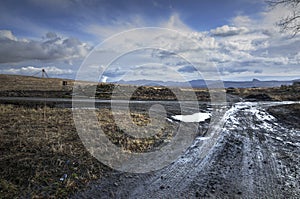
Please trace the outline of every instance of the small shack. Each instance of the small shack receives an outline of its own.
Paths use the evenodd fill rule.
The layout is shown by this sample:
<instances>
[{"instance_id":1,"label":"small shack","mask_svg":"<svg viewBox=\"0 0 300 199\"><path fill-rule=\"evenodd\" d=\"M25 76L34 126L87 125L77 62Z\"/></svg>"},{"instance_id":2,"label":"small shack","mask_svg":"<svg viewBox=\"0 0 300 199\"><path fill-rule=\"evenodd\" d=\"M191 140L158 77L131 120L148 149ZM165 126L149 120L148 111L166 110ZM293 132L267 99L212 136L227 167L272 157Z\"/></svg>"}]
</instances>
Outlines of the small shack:
<instances>
[{"instance_id":1,"label":"small shack","mask_svg":"<svg viewBox=\"0 0 300 199\"><path fill-rule=\"evenodd\" d=\"M63 80L62 83L63 86L67 86L68 84L69 83L65 80Z\"/></svg>"}]
</instances>

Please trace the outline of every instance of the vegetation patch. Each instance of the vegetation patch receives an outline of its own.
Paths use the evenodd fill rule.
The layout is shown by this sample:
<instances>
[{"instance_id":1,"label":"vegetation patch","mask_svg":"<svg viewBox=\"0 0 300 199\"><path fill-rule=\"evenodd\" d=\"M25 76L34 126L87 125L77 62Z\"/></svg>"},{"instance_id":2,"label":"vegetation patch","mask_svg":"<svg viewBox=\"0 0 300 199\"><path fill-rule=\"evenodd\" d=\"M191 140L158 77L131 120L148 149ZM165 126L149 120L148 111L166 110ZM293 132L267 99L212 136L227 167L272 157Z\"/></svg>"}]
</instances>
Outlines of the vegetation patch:
<instances>
[{"instance_id":1,"label":"vegetation patch","mask_svg":"<svg viewBox=\"0 0 300 199\"><path fill-rule=\"evenodd\" d=\"M98 179L113 171L95 159L84 147L76 131L70 109L56 108L34 108L10 105L0 105L0 177L0 198L28 197L33 198L47 198L56 197L63 198L71 195L77 191L86 187L89 182ZM114 124L114 119L110 109L98 109L97 113L99 124L111 141L125 150L140 152L144 152L159 146L172 136L172 128L166 127L152 137L145 139L134 139L125 133ZM131 112L132 122L140 126L146 126L150 121L149 116L145 113L141 113Z\"/></svg>"}]
</instances>

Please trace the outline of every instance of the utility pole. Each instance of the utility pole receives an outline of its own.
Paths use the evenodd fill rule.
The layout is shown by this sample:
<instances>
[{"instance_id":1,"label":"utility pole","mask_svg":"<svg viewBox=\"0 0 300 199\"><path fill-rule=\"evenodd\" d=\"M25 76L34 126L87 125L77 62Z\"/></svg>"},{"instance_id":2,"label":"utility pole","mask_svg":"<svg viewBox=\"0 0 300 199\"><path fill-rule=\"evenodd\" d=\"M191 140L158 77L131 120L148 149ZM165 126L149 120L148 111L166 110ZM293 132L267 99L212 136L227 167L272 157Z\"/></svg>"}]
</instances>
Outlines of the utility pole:
<instances>
[{"instance_id":1,"label":"utility pole","mask_svg":"<svg viewBox=\"0 0 300 199\"><path fill-rule=\"evenodd\" d=\"M46 91L44 91L44 101L43 116L45 122L46 120ZM49 77L46 72L45 69L42 69L42 78L46 78L45 77L49 78Z\"/></svg>"},{"instance_id":2,"label":"utility pole","mask_svg":"<svg viewBox=\"0 0 300 199\"><path fill-rule=\"evenodd\" d=\"M46 77L49 78L49 77L46 72L45 69L42 69L42 78Z\"/></svg>"},{"instance_id":3,"label":"utility pole","mask_svg":"<svg viewBox=\"0 0 300 199\"><path fill-rule=\"evenodd\" d=\"M46 93L45 92L47 91L44 91L44 108L43 113L44 111L43 117L44 115L44 121L46 121ZM45 69L42 69L42 77L43 79L46 75L48 77L47 73L46 73Z\"/></svg>"},{"instance_id":4,"label":"utility pole","mask_svg":"<svg viewBox=\"0 0 300 199\"><path fill-rule=\"evenodd\" d=\"M40 71L32 75L33 76L39 75L41 73L42 78L49 78L49 77L45 69L43 67L42 71ZM43 110L44 114L43 112L44 117L44 121L46 121L46 90L43 91L44 105Z\"/></svg>"}]
</instances>

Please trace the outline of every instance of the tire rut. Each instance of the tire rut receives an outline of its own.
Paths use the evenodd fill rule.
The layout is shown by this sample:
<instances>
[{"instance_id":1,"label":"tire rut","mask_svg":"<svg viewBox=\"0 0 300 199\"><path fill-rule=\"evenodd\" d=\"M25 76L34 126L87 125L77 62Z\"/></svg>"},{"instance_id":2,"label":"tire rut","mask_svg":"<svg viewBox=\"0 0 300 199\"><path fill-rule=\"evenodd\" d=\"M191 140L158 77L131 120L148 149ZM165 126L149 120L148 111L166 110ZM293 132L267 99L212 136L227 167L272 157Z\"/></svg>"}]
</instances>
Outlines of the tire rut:
<instances>
[{"instance_id":1,"label":"tire rut","mask_svg":"<svg viewBox=\"0 0 300 199\"><path fill-rule=\"evenodd\" d=\"M210 140L197 140L187 151L184 155L175 162L161 170L146 174L120 174L116 179L119 184L114 188L109 187L114 184L112 179L108 182L98 185L94 191L86 192L91 196L95 196L95 190L103 188L116 192L113 198L229 198L300 198L300 184L299 180L300 173L300 169L298 164L300 160L300 146L299 144L300 132L293 129L288 129L278 124L275 118L268 114L265 109L269 104L249 103L241 103L234 106L226 112L224 118L226 121L223 126L216 127L212 130L217 132ZM124 175L131 175L130 180Z\"/></svg>"}]
</instances>

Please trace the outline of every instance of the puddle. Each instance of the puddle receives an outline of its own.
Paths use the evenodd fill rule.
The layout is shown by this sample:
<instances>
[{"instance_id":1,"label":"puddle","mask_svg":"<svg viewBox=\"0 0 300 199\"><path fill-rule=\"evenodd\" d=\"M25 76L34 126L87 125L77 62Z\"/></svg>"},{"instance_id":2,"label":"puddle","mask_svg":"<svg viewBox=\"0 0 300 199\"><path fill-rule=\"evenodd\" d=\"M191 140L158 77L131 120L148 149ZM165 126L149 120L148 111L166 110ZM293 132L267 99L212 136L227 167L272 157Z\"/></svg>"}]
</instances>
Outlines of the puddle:
<instances>
[{"instance_id":1,"label":"puddle","mask_svg":"<svg viewBox=\"0 0 300 199\"><path fill-rule=\"evenodd\" d=\"M211 116L211 114L209 113L195 113L191 115L178 115L172 116L173 119L178 120L184 122L200 122L205 121L205 120L210 118Z\"/></svg>"}]
</instances>

